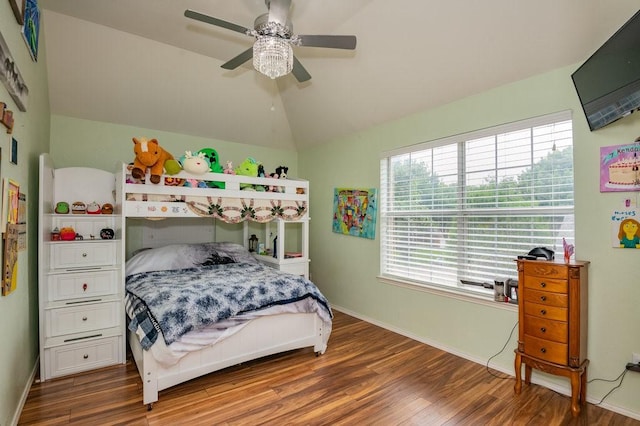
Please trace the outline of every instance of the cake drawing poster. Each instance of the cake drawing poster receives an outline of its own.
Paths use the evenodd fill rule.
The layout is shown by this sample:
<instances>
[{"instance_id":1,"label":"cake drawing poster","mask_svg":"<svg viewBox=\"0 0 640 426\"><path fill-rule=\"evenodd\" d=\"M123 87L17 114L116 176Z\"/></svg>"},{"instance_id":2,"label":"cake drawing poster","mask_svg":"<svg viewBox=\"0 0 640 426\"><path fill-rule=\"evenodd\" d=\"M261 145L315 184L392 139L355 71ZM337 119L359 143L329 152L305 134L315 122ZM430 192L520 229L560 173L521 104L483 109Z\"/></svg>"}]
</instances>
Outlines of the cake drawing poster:
<instances>
[{"instance_id":1,"label":"cake drawing poster","mask_svg":"<svg viewBox=\"0 0 640 426\"><path fill-rule=\"evenodd\" d=\"M614 210L611 216L611 238L612 246L616 248L640 248L640 211L632 207L630 208L622 208Z\"/></svg>"},{"instance_id":2,"label":"cake drawing poster","mask_svg":"<svg viewBox=\"0 0 640 426\"><path fill-rule=\"evenodd\" d=\"M602 147L600 149L600 192L640 191L640 174L639 170L640 160L640 142L636 141L635 143Z\"/></svg>"}]
</instances>

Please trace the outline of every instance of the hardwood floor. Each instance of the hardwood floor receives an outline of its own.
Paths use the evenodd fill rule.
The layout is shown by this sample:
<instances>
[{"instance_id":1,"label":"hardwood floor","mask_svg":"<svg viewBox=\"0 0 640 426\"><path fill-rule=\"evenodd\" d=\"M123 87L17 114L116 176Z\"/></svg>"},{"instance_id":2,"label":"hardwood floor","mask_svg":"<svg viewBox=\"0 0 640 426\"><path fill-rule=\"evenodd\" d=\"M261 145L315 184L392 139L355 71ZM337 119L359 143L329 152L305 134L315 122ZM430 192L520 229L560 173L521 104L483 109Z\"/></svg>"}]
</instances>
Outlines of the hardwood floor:
<instances>
[{"instance_id":1,"label":"hardwood floor","mask_svg":"<svg viewBox=\"0 0 640 426\"><path fill-rule=\"evenodd\" d=\"M318 358L311 349L298 350L250 362L208 375L160 392L159 400L149 412L142 403L141 380L131 359L126 364L33 385L19 421L20 425L116 425L175 425L179 424L200 425L318 424L345 425L505 425L640 425L637 421L590 404L583 408L580 418L571 418L569 398L537 385L524 386L521 395L515 396L513 391L514 379L497 372L493 373L507 379L495 378L485 367L335 311L334 325L327 352Z\"/></svg>"}]
</instances>

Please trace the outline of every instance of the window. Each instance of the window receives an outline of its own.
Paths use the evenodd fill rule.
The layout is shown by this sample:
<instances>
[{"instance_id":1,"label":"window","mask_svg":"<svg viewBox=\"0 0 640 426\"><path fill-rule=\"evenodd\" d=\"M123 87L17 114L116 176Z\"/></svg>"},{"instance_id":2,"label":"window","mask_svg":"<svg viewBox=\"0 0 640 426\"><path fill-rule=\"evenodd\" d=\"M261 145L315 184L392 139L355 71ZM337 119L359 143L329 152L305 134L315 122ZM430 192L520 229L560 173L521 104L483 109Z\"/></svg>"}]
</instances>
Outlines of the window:
<instances>
[{"instance_id":1,"label":"window","mask_svg":"<svg viewBox=\"0 0 640 426\"><path fill-rule=\"evenodd\" d=\"M461 291L488 292L479 283L492 283L497 278L517 277L515 258L538 246L550 247L562 259L563 237L569 244L574 242L574 202L572 125L570 112L563 112L382 153L381 163L381 189L380 206L381 234L381 277L428 286L444 287Z\"/></svg>"}]
</instances>

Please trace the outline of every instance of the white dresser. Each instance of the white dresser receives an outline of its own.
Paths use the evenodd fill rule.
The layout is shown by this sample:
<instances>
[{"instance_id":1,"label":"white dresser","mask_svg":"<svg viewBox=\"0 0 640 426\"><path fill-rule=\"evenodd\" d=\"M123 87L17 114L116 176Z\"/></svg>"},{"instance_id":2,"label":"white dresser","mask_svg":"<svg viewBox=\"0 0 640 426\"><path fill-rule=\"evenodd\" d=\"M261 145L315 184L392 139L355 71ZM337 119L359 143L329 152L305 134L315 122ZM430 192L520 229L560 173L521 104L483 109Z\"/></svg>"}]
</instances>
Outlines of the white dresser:
<instances>
[{"instance_id":1,"label":"white dresser","mask_svg":"<svg viewBox=\"0 0 640 426\"><path fill-rule=\"evenodd\" d=\"M40 378L43 380L125 362L125 331L123 297L123 221L115 195L115 174L101 170L81 167L55 169L49 156L43 153L40 158L39 235L39 314L40 336ZM101 205L109 203L114 206L113 214L58 214L54 212L56 203L66 201L70 206L78 200L86 204L95 202ZM54 231L61 231L71 227L77 236L72 240L61 240L53 236ZM113 231L113 239L103 239L101 235L106 228Z\"/></svg>"}]
</instances>

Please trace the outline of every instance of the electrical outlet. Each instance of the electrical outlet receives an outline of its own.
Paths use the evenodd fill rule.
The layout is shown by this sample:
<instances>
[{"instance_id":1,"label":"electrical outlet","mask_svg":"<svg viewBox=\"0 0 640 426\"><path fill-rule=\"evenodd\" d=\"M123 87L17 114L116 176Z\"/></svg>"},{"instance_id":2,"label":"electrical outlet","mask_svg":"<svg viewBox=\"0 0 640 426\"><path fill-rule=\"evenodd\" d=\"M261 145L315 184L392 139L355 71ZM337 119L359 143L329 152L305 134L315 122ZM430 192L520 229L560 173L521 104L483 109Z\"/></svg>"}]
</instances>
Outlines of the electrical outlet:
<instances>
[{"instance_id":1,"label":"electrical outlet","mask_svg":"<svg viewBox=\"0 0 640 426\"><path fill-rule=\"evenodd\" d=\"M626 369L631 371L640 372L640 365L635 363L627 363L626 368Z\"/></svg>"},{"instance_id":2,"label":"electrical outlet","mask_svg":"<svg viewBox=\"0 0 640 426\"><path fill-rule=\"evenodd\" d=\"M632 353L632 360L631 362L635 364L640 364L640 353Z\"/></svg>"}]
</instances>

